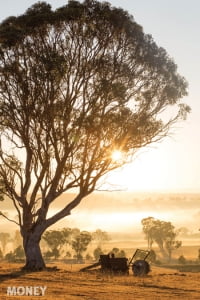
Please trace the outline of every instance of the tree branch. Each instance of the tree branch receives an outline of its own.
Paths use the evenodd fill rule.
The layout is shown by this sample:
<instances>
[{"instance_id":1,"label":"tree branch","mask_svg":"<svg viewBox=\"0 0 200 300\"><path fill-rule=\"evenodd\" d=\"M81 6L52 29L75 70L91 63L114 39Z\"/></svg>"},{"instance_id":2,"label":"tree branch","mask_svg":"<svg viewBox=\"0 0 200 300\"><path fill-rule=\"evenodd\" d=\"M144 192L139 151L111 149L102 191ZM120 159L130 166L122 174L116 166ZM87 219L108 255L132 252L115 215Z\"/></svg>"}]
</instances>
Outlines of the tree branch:
<instances>
[{"instance_id":1,"label":"tree branch","mask_svg":"<svg viewBox=\"0 0 200 300\"><path fill-rule=\"evenodd\" d=\"M9 221L14 223L19 226L20 226L20 224L13 220L9 218L3 213L0 211L0 216L2 216Z\"/></svg>"}]
</instances>

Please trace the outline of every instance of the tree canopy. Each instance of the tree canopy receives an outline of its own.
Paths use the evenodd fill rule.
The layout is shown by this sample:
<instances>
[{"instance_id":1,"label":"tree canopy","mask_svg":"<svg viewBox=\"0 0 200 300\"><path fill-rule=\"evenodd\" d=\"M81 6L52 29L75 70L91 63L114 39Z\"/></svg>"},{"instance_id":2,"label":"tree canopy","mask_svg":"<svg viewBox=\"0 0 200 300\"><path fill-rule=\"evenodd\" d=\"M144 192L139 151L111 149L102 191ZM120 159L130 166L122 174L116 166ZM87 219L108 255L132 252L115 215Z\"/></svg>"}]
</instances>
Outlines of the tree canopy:
<instances>
[{"instance_id":1,"label":"tree canopy","mask_svg":"<svg viewBox=\"0 0 200 300\"><path fill-rule=\"evenodd\" d=\"M10 17L0 23L0 191L12 200L18 214L18 222L23 236L26 256L28 256L26 248L30 249L30 243L40 239L41 234L50 226L71 213L72 209L77 206L84 197L93 192L100 178L110 171L122 165L139 149L166 136L171 126L177 121L186 117L189 107L179 100L187 94L187 81L177 73L177 66L164 49L157 46L152 37L144 33L142 27L135 22L134 18L122 9L113 7L109 3L92 0L86 0L81 3L77 1L69 1L67 5L53 11L50 5L44 2L39 2L28 9L24 14L17 17ZM67 197L62 209L50 217L47 212L56 198L70 189L76 189L77 195L73 200L68 201ZM111 154L116 149L123 152L123 160L114 161ZM168 111L173 106L174 116Z\"/></svg>"},{"instance_id":2,"label":"tree canopy","mask_svg":"<svg viewBox=\"0 0 200 300\"><path fill-rule=\"evenodd\" d=\"M71 245L73 250L75 251L76 255L75 255L78 260L82 260L82 253L86 251L89 244L92 240L92 234L86 231L81 231L79 235L76 235L72 241Z\"/></svg>"},{"instance_id":3,"label":"tree canopy","mask_svg":"<svg viewBox=\"0 0 200 300\"><path fill-rule=\"evenodd\" d=\"M171 259L172 251L180 247L181 247L182 243L181 241L176 240L178 233L175 229L171 222L168 222L156 219L152 217L142 219L143 231L144 232L148 241L148 247L151 251L152 250L152 246L154 242L156 242L164 258L168 257L169 262Z\"/></svg>"}]
</instances>

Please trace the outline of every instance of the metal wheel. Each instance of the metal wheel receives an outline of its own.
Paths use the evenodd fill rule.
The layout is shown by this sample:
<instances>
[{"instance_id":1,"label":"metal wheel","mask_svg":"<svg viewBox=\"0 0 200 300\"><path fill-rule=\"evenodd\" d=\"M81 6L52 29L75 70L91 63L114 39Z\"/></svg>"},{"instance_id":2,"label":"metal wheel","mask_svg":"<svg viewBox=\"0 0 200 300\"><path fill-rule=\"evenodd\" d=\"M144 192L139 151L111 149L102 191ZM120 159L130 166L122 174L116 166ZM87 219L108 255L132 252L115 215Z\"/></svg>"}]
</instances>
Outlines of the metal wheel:
<instances>
[{"instance_id":1,"label":"metal wheel","mask_svg":"<svg viewBox=\"0 0 200 300\"><path fill-rule=\"evenodd\" d=\"M137 260L133 263L132 267L133 273L135 276L142 276L147 275L150 271L150 266L148 262L144 260Z\"/></svg>"}]
</instances>

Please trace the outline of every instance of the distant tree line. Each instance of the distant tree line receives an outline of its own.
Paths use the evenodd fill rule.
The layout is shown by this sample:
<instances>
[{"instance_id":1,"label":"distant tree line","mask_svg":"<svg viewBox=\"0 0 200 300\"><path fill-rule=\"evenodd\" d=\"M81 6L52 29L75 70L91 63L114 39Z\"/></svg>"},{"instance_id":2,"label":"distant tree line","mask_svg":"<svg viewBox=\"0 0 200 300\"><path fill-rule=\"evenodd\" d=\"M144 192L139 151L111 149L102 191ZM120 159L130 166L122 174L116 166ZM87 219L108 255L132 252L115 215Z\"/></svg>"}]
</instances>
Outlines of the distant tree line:
<instances>
[{"instance_id":1,"label":"distant tree line","mask_svg":"<svg viewBox=\"0 0 200 300\"><path fill-rule=\"evenodd\" d=\"M86 231L80 231L80 229L76 228L64 228L60 230L52 230L46 231L44 235L43 234L43 239L46 243L49 249L48 251L44 253L44 256L48 259L52 258L56 259L60 257L61 255L67 258L71 258L72 256L71 251L67 250L70 248L74 253L73 259L74 258L78 260L82 260L83 258L83 253L87 250L88 246L94 238L94 237L93 233ZM62 252L67 251L64 253Z\"/></svg>"},{"instance_id":2,"label":"distant tree line","mask_svg":"<svg viewBox=\"0 0 200 300\"><path fill-rule=\"evenodd\" d=\"M43 236L41 242L41 247L43 251L44 256L46 260L62 258L67 259L74 259L78 261L85 259L93 259L98 260L100 255L105 252L102 248L103 244L107 241L111 240L111 238L107 232L100 229L97 229L95 232L83 231L77 228L61 228L63 229L58 229L46 231ZM17 230L12 238L11 233L4 232L0 233L0 259L4 259L11 262L17 261L21 261L25 259L24 251L22 245L22 239L19 231ZM121 257L125 256L125 252L117 248L113 248L111 251L117 256ZM92 242L96 248L94 248L92 255L89 253L85 254L89 246ZM12 244L13 251L6 252L7 247L8 249L8 244Z\"/></svg>"},{"instance_id":3,"label":"distant tree line","mask_svg":"<svg viewBox=\"0 0 200 300\"><path fill-rule=\"evenodd\" d=\"M81 261L85 258L89 260L93 259L98 260L101 254L107 254L108 251L103 250L103 245L111 239L111 238L107 232L99 229L93 232L83 231L77 228L68 228L56 229L47 231L43 234L41 242L41 247L46 260L57 259L61 258L64 259L71 259ZM185 236L186 232L188 235L188 229L184 227L176 229L172 223L153 218L153 217L143 218L142 221L143 231L147 240L147 245L151 253L152 262L156 262L156 253L152 246L156 244L163 258L168 260L170 263L173 251L181 247L182 243L183 242L177 239L178 236ZM19 231L17 229L13 236L7 232L0 232L0 259L4 259L8 261L21 261L25 259L22 238ZM117 257L125 257L126 255L125 251L115 247L110 251ZM182 254L177 261L180 264L185 264L189 262ZM91 242L93 247L92 253L86 253ZM12 251L6 252L9 244L12 244ZM200 263L200 249L199 250L196 263Z\"/></svg>"},{"instance_id":4,"label":"distant tree line","mask_svg":"<svg viewBox=\"0 0 200 300\"><path fill-rule=\"evenodd\" d=\"M104 242L110 240L108 233L99 229L94 232L82 231L77 228L64 228L59 230L50 230L45 232L43 236L43 241L45 241L48 249L44 254L45 258L49 259L53 258L56 259L62 257L69 259L75 259L81 261L91 242L95 242L97 244L97 248L100 248L100 251L102 251L101 246ZM89 254L85 254L85 258L90 259L93 257Z\"/></svg>"}]
</instances>

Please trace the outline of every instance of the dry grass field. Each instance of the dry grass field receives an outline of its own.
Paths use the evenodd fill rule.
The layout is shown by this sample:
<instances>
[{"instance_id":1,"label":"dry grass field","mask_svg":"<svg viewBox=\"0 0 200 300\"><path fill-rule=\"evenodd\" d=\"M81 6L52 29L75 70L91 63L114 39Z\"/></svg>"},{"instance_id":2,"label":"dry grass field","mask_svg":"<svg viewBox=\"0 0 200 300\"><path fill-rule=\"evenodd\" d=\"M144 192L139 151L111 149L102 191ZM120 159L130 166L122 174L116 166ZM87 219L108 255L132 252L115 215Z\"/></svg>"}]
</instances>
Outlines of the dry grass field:
<instances>
[{"instance_id":1,"label":"dry grass field","mask_svg":"<svg viewBox=\"0 0 200 300\"><path fill-rule=\"evenodd\" d=\"M133 276L131 272L126 276L107 274L103 274L99 271L79 272L79 269L84 265L75 265L57 264L58 270L49 269L43 272L31 273L26 273L20 272L21 265L17 264L9 264L3 263L0 267L0 300L7 300L9 299L22 300L40 299L45 300L92 300L133 300L142 299L146 300L169 299L173 300L178 299L200 299L200 273L192 273L186 272L182 273L172 269L168 269L153 267L151 272L148 276L140 278ZM12 287L14 286L18 287L33 286L46 286L47 288L44 296L7 296L7 287ZM50 265L51 268L56 265Z\"/></svg>"}]
</instances>

